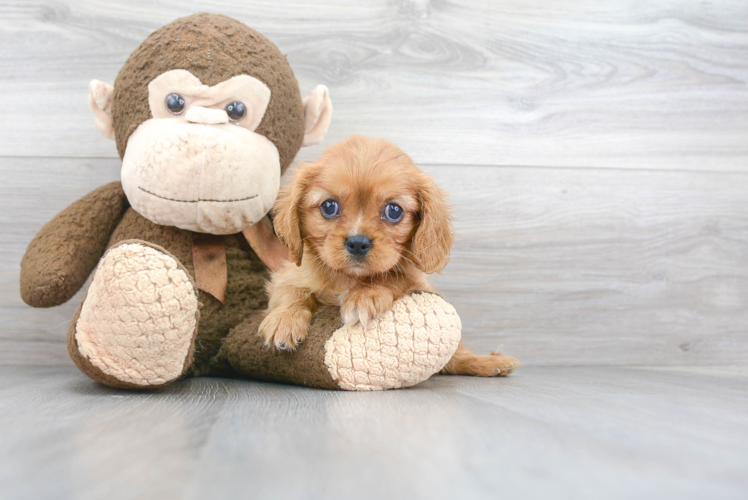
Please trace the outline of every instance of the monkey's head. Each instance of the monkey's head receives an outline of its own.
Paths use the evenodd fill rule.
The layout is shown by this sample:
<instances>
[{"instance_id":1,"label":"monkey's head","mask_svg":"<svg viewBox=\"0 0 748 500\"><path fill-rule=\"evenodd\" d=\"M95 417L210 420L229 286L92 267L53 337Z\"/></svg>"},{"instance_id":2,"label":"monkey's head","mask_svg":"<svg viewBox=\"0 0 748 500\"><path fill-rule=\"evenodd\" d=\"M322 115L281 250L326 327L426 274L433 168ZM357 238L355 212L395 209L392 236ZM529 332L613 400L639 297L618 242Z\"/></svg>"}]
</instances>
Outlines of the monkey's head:
<instances>
[{"instance_id":1,"label":"monkey's head","mask_svg":"<svg viewBox=\"0 0 748 500\"><path fill-rule=\"evenodd\" d=\"M332 107L326 87L319 85L302 102L297 81L286 59L272 42L245 25L226 16L202 13L179 19L154 32L130 56L116 78L114 87L96 80L90 83L89 104L95 116L97 126L104 135L115 140L122 162L122 184L131 206L143 216L156 223L204 233L227 234L239 232L260 220L271 208L278 194L281 174L287 169L301 146L315 144L322 139L330 123Z\"/></svg>"}]
</instances>

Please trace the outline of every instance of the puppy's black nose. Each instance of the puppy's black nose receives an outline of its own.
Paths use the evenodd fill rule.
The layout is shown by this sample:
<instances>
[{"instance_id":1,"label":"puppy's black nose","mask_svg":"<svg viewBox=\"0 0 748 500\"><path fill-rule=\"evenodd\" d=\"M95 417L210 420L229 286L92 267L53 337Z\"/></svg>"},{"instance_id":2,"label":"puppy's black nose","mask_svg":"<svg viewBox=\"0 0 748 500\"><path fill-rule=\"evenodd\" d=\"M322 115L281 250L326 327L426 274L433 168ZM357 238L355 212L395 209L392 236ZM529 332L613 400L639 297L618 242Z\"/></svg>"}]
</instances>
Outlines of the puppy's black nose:
<instances>
[{"instance_id":1,"label":"puppy's black nose","mask_svg":"<svg viewBox=\"0 0 748 500\"><path fill-rule=\"evenodd\" d=\"M346 239L345 243L347 251L354 257L361 257L367 254L371 248L372 244L371 240L367 237L362 235L354 235Z\"/></svg>"}]
</instances>

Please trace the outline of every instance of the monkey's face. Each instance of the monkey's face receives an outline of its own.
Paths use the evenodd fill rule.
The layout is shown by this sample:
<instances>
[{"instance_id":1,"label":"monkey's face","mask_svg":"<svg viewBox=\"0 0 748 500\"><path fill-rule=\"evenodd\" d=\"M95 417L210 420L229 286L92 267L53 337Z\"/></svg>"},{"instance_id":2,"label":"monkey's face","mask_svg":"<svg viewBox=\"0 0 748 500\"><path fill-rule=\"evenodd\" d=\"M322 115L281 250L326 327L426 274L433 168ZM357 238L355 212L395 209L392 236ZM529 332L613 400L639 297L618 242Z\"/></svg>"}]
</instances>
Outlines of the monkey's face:
<instances>
[{"instance_id":1,"label":"monkey's face","mask_svg":"<svg viewBox=\"0 0 748 500\"><path fill-rule=\"evenodd\" d=\"M186 70L173 70L162 74L149 84L149 104L152 117L139 125L129 138L123 160L122 179L123 187L132 207L146 218L158 224L175 226L183 229L214 234L229 234L239 232L260 220L271 208L278 194L281 169L278 150L272 142L254 131L263 119L272 91L263 83L248 75L236 76L211 87L202 84L199 79Z\"/></svg>"},{"instance_id":2,"label":"monkey's face","mask_svg":"<svg viewBox=\"0 0 748 500\"><path fill-rule=\"evenodd\" d=\"M332 107L327 87L319 85L302 100L296 78L286 58L275 45L259 33L236 20L218 14L200 13L175 20L151 34L130 56L119 73L114 86L94 79L89 85L89 103L98 129L107 137L116 141L118 151L123 160L122 184L131 206L154 223L205 233L228 234L239 232L260 220L271 208L278 194L280 177L302 146L314 145L323 138L330 124Z\"/></svg>"}]
</instances>

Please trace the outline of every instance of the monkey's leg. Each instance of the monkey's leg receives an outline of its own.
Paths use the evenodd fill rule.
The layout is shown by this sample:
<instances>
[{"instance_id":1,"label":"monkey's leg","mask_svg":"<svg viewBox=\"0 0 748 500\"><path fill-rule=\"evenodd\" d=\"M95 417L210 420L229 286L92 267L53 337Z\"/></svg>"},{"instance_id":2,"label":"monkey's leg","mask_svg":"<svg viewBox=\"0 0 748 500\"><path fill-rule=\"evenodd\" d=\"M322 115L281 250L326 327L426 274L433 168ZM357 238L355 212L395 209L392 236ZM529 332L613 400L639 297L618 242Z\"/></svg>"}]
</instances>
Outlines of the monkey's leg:
<instances>
[{"instance_id":1,"label":"monkey's leg","mask_svg":"<svg viewBox=\"0 0 748 500\"><path fill-rule=\"evenodd\" d=\"M126 240L106 252L97 269L86 296L68 328L68 346L71 357L80 369L91 378L109 386L121 388L152 388L166 385L183 375L191 363L199 316L197 294L194 282L182 264L162 248L137 240Z\"/></svg>"},{"instance_id":2,"label":"monkey's leg","mask_svg":"<svg viewBox=\"0 0 748 500\"><path fill-rule=\"evenodd\" d=\"M428 378L444 367L456 350L460 339L461 323L453 307L436 294L421 293L402 298L394 303L392 309L369 321L364 329L360 324L343 327L338 307L322 307L315 316L305 340L294 353L280 352L265 346L257 331L263 314L252 315L233 329L223 343L217 364L228 363L235 373L246 377L323 388L361 391L390 389L412 386Z\"/></svg>"}]
</instances>

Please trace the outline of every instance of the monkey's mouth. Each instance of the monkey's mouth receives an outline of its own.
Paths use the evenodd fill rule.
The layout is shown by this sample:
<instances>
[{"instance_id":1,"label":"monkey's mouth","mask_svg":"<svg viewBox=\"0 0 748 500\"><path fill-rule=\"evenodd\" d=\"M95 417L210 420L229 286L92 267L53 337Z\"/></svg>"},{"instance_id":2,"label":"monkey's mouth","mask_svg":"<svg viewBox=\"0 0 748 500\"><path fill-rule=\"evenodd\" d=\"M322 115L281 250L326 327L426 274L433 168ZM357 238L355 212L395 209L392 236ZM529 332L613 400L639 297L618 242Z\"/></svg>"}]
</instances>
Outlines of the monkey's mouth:
<instances>
[{"instance_id":1,"label":"monkey's mouth","mask_svg":"<svg viewBox=\"0 0 748 500\"><path fill-rule=\"evenodd\" d=\"M257 197L257 194L249 196L242 198L219 200L220 199L207 199L199 198L195 200L187 200L177 199L159 195L148 190L142 187L139 187L140 190L148 194L158 198L170 201L181 203L195 203L202 202L223 203L227 203L244 201L252 199Z\"/></svg>"}]
</instances>

